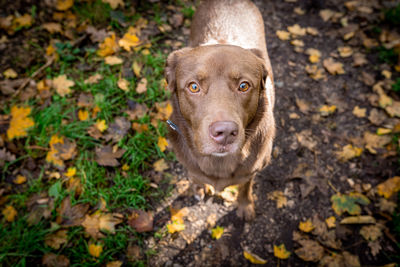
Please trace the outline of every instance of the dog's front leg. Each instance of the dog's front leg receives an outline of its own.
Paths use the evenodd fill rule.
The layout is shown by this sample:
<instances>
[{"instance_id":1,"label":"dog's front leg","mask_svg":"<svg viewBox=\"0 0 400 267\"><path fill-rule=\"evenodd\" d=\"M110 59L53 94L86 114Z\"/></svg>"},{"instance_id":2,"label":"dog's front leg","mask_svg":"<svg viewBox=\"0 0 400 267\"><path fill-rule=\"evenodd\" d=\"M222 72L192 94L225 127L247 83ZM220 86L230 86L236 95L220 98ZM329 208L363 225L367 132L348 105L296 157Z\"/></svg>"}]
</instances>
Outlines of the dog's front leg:
<instances>
[{"instance_id":1,"label":"dog's front leg","mask_svg":"<svg viewBox=\"0 0 400 267\"><path fill-rule=\"evenodd\" d=\"M251 177L246 183L239 185L238 206L237 213L238 217L239 217L246 220L247 221L253 220L255 217L254 198L253 200L252 191L253 181L254 177Z\"/></svg>"}]
</instances>

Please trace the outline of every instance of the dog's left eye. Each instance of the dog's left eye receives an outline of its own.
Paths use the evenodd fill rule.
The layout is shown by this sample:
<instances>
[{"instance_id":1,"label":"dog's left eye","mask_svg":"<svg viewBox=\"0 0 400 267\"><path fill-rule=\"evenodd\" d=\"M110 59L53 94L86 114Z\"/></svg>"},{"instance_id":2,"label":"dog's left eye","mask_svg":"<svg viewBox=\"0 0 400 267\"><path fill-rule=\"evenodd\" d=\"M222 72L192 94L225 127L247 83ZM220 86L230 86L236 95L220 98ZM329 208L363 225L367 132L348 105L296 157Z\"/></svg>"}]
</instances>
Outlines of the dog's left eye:
<instances>
[{"instance_id":1,"label":"dog's left eye","mask_svg":"<svg viewBox=\"0 0 400 267\"><path fill-rule=\"evenodd\" d=\"M239 86L239 91L244 92L246 92L250 87L249 83L247 82L242 82Z\"/></svg>"},{"instance_id":2,"label":"dog's left eye","mask_svg":"<svg viewBox=\"0 0 400 267\"><path fill-rule=\"evenodd\" d=\"M193 93L197 93L201 90L200 89L197 83L193 82L192 81L189 85L189 90Z\"/></svg>"}]
</instances>

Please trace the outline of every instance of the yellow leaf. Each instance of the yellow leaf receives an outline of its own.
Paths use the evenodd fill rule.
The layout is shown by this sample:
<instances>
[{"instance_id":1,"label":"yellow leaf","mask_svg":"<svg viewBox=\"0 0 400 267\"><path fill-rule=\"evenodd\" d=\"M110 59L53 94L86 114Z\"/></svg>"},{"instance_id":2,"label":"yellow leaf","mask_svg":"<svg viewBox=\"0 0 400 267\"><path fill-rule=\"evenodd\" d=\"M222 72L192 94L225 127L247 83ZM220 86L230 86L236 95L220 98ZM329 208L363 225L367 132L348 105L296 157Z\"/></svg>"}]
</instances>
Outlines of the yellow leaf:
<instances>
[{"instance_id":1,"label":"yellow leaf","mask_svg":"<svg viewBox=\"0 0 400 267\"><path fill-rule=\"evenodd\" d=\"M58 32L58 33L62 33L62 28L61 24L53 22L49 22L51 23L46 23L42 24L43 29L47 30L48 32L52 34Z\"/></svg>"},{"instance_id":2,"label":"yellow leaf","mask_svg":"<svg viewBox=\"0 0 400 267\"><path fill-rule=\"evenodd\" d=\"M366 116L366 108L360 108L359 106L355 106L352 112L353 114L354 115L359 118L362 118Z\"/></svg>"},{"instance_id":3,"label":"yellow leaf","mask_svg":"<svg viewBox=\"0 0 400 267\"><path fill-rule=\"evenodd\" d=\"M172 105L171 105L169 101L167 101L160 103L156 103L156 107L158 112L156 116L156 119L165 120L169 119L173 111Z\"/></svg>"},{"instance_id":4,"label":"yellow leaf","mask_svg":"<svg viewBox=\"0 0 400 267\"><path fill-rule=\"evenodd\" d=\"M64 163L62 159L58 156L59 152L56 148L55 145L56 144L63 144L64 142L64 141L63 137L58 137L57 135L53 135L51 138L49 143L50 149L47 154L46 157L46 161L53 164L61 167L64 166Z\"/></svg>"},{"instance_id":5,"label":"yellow leaf","mask_svg":"<svg viewBox=\"0 0 400 267\"><path fill-rule=\"evenodd\" d=\"M57 77L52 80L52 85L55 89L58 94L63 97L70 93L71 92L70 87L74 86L76 84L72 81L67 79L67 76L64 74Z\"/></svg>"},{"instance_id":6,"label":"yellow leaf","mask_svg":"<svg viewBox=\"0 0 400 267\"><path fill-rule=\"evenodd\" d=\"M211 237L217 240L223 235L224 231L224 227L216 226L218 227L216 227L210 231L212 232Z\"/></svg>"},{"instance_id":7,"label":"yellow leaf","mask_svg":"<svg viewBox=\"0 0 400 267\"><path fill-rule=\"evenodd\" d=\"M161 159L157 161L153 164L154 169L158 172L162 172L169 168L164 159Z\"/></svg>"},{"instance_id":8,"label":"yellow leaf","mask_svg":"<svg viewBox=\"0 0 400 267\"><path fill-rule=\"evenodd\" d=\"M90 244L88 248L89 252L90 255L97 258L100 257L101 254L103 249L101 244L97 245L92 243L93 244Z\"/></svg>"},{"instance_id":9,"label":"yellow leaf","mask_svg":"<svg viewBox=\"0 0 400 267\"><path fill-rule=\"evenodd\" d=\"M302 231L307 233L312 231L315 227L312 223L310 219L308 219L308 220L304 222L300 222L299 225L299 229Z\"/></svg>"},{"instance_id":10,"label":"yellow leaf","mask_svg":"<svg viewBox=\"0 0 400 267\"><path fill-rule=\"evenodd\" d=\"M172 234L176 232L179 232L185 230L185 225L182 223L176 222L178 221L173 221L172 223L168 224L167 225L167 229L170 234Z\"/></svg>"},{"instance_id":11,"label":"yellow leaf","mask_svg":"<svg viewBox=\"0 0 400 267\"><path fill-rule=\"evenodd\" d=\"M66 173L63 174L68 177L72 177L76 175L76 169L75 167L72 167L68 168Z\"/></svg>"},{"instance_id":12,"label":"yellow leaf","mask_svg":"<svg viewBox=\"0 0 400 267\"><path fill-rule=\"evenodd\" d=\"M313 27L307 27L306 30L308 34L315 36L317 36L319 33L317 29Z\"/></svg>"},{"instance_id":13,"label":"yellow leaf","mask_svg":"<svg viewBox=\"0 0 400 267\"><path fill-rule=\"evenodd\" d=\"M105 63L109 65L118 65L123 63L123 60L120 58L116 56L106 56L105 59Z\"/></svg>"},{"instance_id":14,"label":"yellow leaf","mask_svg":"<svg viewBox=\"0 0 400 267\"><path fill-rule=\"evenodd\" d=\"M2 211L2 213L7 221L9 222L13 222L14 221L17 214L17 212L14 207L10 206L12 205L7 205Z\"/></svg>"},{"instance_id":15,"label":"yellow leaf","mask_svg":"<svg viewBox=\"0 0 400 267\"><path fill-rule=\"evenodd\" d=\"M100 119L96 121L95 125L96 127L100 132L104 132L108 127L105 120L100 120Z\"/></svg>"},{"instance_id":16,"label":"yellow leaf","mask_svg":"<svg viewBox=\"0 0 400 267\"><path fill-rule=\"evenodd\" d=\"M166 138L165 138L161 136L159 136L158 139L158 147L159 147L161 152L164 152L167 146L168 146L168 142L167 142Z\"/></svg>"},{"instance_id":17,"label":"yellow leaf","mask_svg":"<svg viewBox=\"0 0 400 267\"><path fill-rule=\"evenodd\" d=\"M17 175L17 177L12 181L16 184L22 184L26 182L27 180L25 176L21 175Z\"/></svg>"},{"instance_id":18,"label":"yellow leaf","mask_svg":"<svg viewBox=\"0 0 400 267\"><path fill-rule=\"evenodd\" d=\"M125 163L122 167L123 172L124 171L128 171L130 168L130 166L129 165Z\"/></svg>"},{"instance_id":19,"label":"yellow leaf","mask_svg":"<svg viewBox=\"0 0 400 267\"><path fill-rule=\"evenodd\" d=\"M340 56L344 58L346 57L350 57L353 53L353 51L351 47L347 46L342 46L344 47L338 47L338 49Z\"/></svg>"},{"instance_id":20,"label":"yellow leaf","mask_svg":"<svg viewBox=\"0 0 400 267\"><path fill-rule=\"evenodd\" d=\"M276 207L279 208L285 207L287 204L287 199L283 192L281 191L273 191L273 192L268 194L268 199L276 201Z\"/></svg>"},{"instance_id":21,"label":"yellow leaf","mask_svg":"<svg viewBox=\"0 0 400 267\"><path fill-rule=\"evenodd\" d=\"M51 44L49 44L46 49L46 54L47 56L51 56L56 53L56 48Z\"/></svg>"},{"instance_id":22,"label":"yellow leaf","mask_svg":"<svg viewBox=\"0 0 400 267\"><path fill-rule=\"evenodd\" d=\"M274 256L280 259L286 259L290 257L291 253L288 251L286 249L284 244L282 244L278 246L274 245Z\"/></svg>"},{"instance_id":23,"label":"yellow leaf","mask_svg":"<svg viewBox=\"0 0 400 267\"><path fill-rule=\"evenodd\" d=\"M120 261L110 261L112 262L108 262L106 265L106 267L118 267L122 266L123 263Z\"/></svg>"},{"instance_id":24,"label":"yellow leaf","mask_svg":"<svg viewBox=\"0 0 400 267\"><path fill-rule=\"evenodd\" d=\"M11 119L10 123L9 128L7 131L7 136L9 140L13 140L11 139L16 138L27 136L27 132L28 128L33 127L35 123L34 122L31 118L28 118L31 112L31 108L29 107L24 108L24 107L18 108L20 107L14 106L11 109Z\"/></svg>"},{"instance_id":25,"label":"yellow leaf","mask_svg":"<svg viewBox=\"0 0 400 267\"><path fill-rule=\"evenodd\" d=\"M146 78L142 78L139 82L139 83L136 88L136 92L140 94L145 93L147 90L147 80Z\"/></svg>"},{"instance_id":26,"label":"yellow leaf","mask_svg":"<svg viewBox=\"0 0 400 267\"><path fill-rule=\"evenodd\" d=\"M327 105L323 105L319 110L319 111L321 114L321 116L328 116L332 114L336 111L336 106L334 105L329 106Z\"/></svg>"},{"instance_id":27,"label":"yellow leaf","mask_svg":"<svg viewBox=\"0 0 400 267\"><path fill-rule=\"evenodd\" d=\"M344 162L356 157L359 157L361 154L363 150L362 148L354 147L350 144L347 145L342 148L342 151L340 151L336 152L338 159Z\"/></svg>"},{"instance_id":28,"label":"yellow leaf","mask_svg":"<svg viewBox=\"0 0 400 267\"><path fill-rule=\"evenodd\" d=\"M384 135L388 134L392 132L392 129L384 128L378 128L377 131L377 135Z\"/></svg>"},{"instance_id":29,"label":"yellow leaf","mask_svg":"<svg viewBox=\"0 0 400 267\"><path fill-rule=\"evenodd\" d=\"M396 176L394 177L389 179L382 183L377 186L377 193L381 196L385 197L386 199L390 198L393 194L399 191L400 191L400 176Z\"/></svg>"},{"instance_id":30,"label":"yellow leaf","mask_svg":"<svg viewBox=\"0 0 400 267\"><path fill-rule=\"evenodd\" d=\"M277 30L279 31L276 31L276 34L280 40L289 40L290 38L290 33L286 31L281 30Z\"/></svg>"},{"instance_id":31,"label":"yellow leaf","mask_svg":"<svg viewBox=\"0 0 400 267\"><path fill-rule=\"evenodd\" d=\"M343 64L339 62L335 62L331 57L327 59L326 58L323 62L323 65L329 73L333 75L340 74L344 74L345 72L343 68Z\"/></svg>"},{"instance_id":32,"label":"yellow leaf","mask_svg":"<svg viewBox=\"0 0 400 267\"><path fill-rule=\"evenodd\" d=\"M47 90L50 90L49 82L50 84L49 80L44 79L40 81L37 84L37 90L40 92Z\"/></svg>"},{"instance_id":33,"label":"yellow leaf","mask_svg":"<svg viewBox=\"0 0 400 267\"><path fill-rule=\"evenodd\" d=\"M60 11L65 11L72 7L74 3L74 0L57 0L56 9Z\"/></svg>"},{"instance_id":34,"label":"yellow leaf","mask_svg":"<svg viewBox=\"0 0 400 267\"><path fill-rule=\"evenodd\" d=\"M97 52L98 55L102 57L105 57L114 54L118 49L118 45L116 41L116 36L114 32L112 35L104 39L104 41L100 44L99 45L99 49Z\"/></svg>"},{"instance_id":35,"label":"yellow leaf","mask_svg":"<svg viewBox=\"0 0 400 267\"><path fill-rule=\"evenodd\" d=\"M178 209L178 210L171 207L170 206L171 217L171 221L181 223L183 224L184 222L183 217L185 217L187 216L189 212L188 208L185 207L181 209Z\"/></svg>"},{"instance_id":36,"label":"yellow leaf","mask_svg":"<svg viewBox=\"0 0 400 267\"><path fill-rule=\"evenodd\" d=\"M293 24L295 25L289 26L287 27L288 31L295 36L302 36L306 35L306 29L301 27L297 24Z\"/></svg>"},{"instance_id":37,"label":"yellow leaf","mask_svg":"<svg viewBox=\"0 0 400 267\"><path fill-rule=\"evenodd\" d=\"M392 73L391 72L387 70L384 70L380 73L387 79L391 79Z\"/></svg>"},{"instance_id":38,"label":"yellow leaf","mask_svg":"<svg viewBox=\"0 0 400 267\"><path fill-rule=\"evenodd\" d=\"M89 112L86 110L81 109L81 110L78 111L78 117L80 121L83 121L88 120L89 116Z\"/></svg>"},{"instance_id":39,"label":"yellow leaf","mask_svg":"<svg viewBox=\"0 0 400 267\"><path fill-rule=\"evenodd\" d=\"M122 78L118 80L117 84L120 89L126 92L130 91L129 90L129 81L123 78Z\"/></svg>"},{"instance_id":40,"label":"yellow leaf","mask_svg":"<svg viewBox=\"0 0 400 267\"><path fill-rule=\"evenodd\" d=\"M313 48L309 48L306 50L306 54L310 55L309 56L309 60L311 63L315 63L319 62L321 56L321 52L318 50Z\"/></svg>"},{"instance_id":41,"label":"yellow leaf","mask_svg":"<svg viewBox=\"0 0 400 267\"><path fill-rule=\"evenodd\" d=\"M141 73L140 73L141 71L141 67L137 61L134 61L132 65L132 67L133 71L136 76L136 77L140 77Z\"/></svg>"},{"instance_id":42,"label":"yellow leaf","mask_svg":"<svg viewBox=\"0 0 400 267\"><path fill-rule=\"evenodd\" d=\"M328 228L332 228L336 227L336 218L333 216L330 217L325 220L325 224L326 223Z\"/></svg>"},{"instance_id":43,"label":"yellow leaf","mask_svg":"<svg viewBox=\"0 0 400 267\"><path fill-rule=\"evenodd\" d=\"M110 4L110 5L112 9L116 9L119 6L124 7L124 3L123 0L102 0L102 2Z\"/></svg>"},{"instance_id":44,"label":"yellow leaf","mask_svg":"<svg viewBox=\"0 0 400 267\"><path fill-rule=\"evenodd\" d=\"M251 253L245 250L244 252L243 250L243 253L244 257L252 263L255 264L266 264L267 262L268 261L263 259L257 255Z\"/></svg>"},{"instance_id":45,"label":"yellow leaf","mask_svg":"<svg viewBox=\"0 0 400 267\"><path fill-rule=\"evenodd\" d=\"M16 71L11 68L6 69L3 73L3 74L7 79L10 78L16 78L18 75Z\"/></svg>"},{"instance_id":46,"label":"yellow leaf","mask_svg":"<svg viewBox=\"0 0 400 267\"><path fill-rule=\"evenodd\" d=\"M27 27L31 26L33 21L32 17L28 14L24 14L23 16L18 17L14 19L13 24L13 28L15 29L19 27Z\"/></svg>"},{"instance_id":47,"label":"yellow leaf","mask_svg":"<svg viewBox=\"0 0 400 267\"><path fill-rule=\"evenodd\" d=\"M119 40L118 44L122 47L127 51L131 51L131 48L140 45L140 43L141 43L139 39L136 35L135 33L136 31L133 27L129 27L128 32L124 34L123 38Z\"/></svg>"},{"instance_id":48,"label":"yellow leaf","mask_svg":"<svg viewBox=\"0 0 400 267\"><path fill-rule=\"evenodd\" d=\"M290 42L293 46L303 47L304 46L304 42L301 40L295 39Z\"/></svg>"},{"instance_id":49,"label":"yellow leaf","mask_svg":"<svg viewBox=\"0 0 400 267\"><path fill-rule=\"evenodd\" d=\"M98 113L102 110L101 109L100 107L96 105L93 109L92 112L92 118L96 118Z\"/></svg>"}]
</instances>

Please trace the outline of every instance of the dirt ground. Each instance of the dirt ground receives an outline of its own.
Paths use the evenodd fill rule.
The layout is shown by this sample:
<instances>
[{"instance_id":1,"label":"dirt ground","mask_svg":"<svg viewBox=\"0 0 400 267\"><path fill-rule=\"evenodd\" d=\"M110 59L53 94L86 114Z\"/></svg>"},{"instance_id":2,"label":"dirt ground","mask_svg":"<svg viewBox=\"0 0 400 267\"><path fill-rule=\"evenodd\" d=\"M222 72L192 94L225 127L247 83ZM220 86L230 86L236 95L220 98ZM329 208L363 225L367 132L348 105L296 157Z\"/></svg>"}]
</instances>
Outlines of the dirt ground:
<instances>
[{"instance_id":1,"label":"dirt ground","mask_svg":"<svg viewBox=\"0 0 400 267\"><path fill-rule=\"evenodd\" d=\"M351 114L355 106L367 109L368 115L374 107L370 98L373 88L365 84L360 77L362 71L370 73L379 80L382 66L372 52L367 55L368 63L358 68L352 66L352 58L340 58L337 53L338 47L350 44L355 51L366 52L357 39L344 41L339 31L340 25L330 22L324 22L319 15L320 9L330 9L340 12L347 12L344 1L329 0L291 3L284 1L254 1L262 12L265 23L268 49L275 76L276 95L275 116L277 123L277 135L274 145L274 156L270 165L258 175L254 187L256 198L256 219L248 224L236 218L235 207L217 197L207 196L204 200L198 201L188 192L185 172L177 165L179 176L178 188L166 202L158 208L155 220L160 227L168 220L168 205L189 207L186 228L183 232L170 235L157 242L151 237L147 242L147 246L154 248L159 252L149 261L155 266L252 266L250 262L243 257L243 250L247 250L267 260L267 266L313 266L317 263L303 261L293 253L299 246L293 239L293 232L297 230L299 222L317 216L321 221L333 215L340 220L331 207L330 197L337 192L342 193L356 191L361 185L369 184L375 186L398 172L397 158L371 154L366 151L359 157L346 162L339 161L336 154L342 147L361 137L365 131L375 132L376 128L366 117L359 118ZM324 58L331 56L344 63L345 75L333 75L327 74L326 78L318 81L311 79L307 74L305 68L309 63L307 54L296 52L291 42L280 40L275 33L297 23L302 27L315 27L320 33L316 36L306 36L301 39L305 42L304 50L310 47L318 49ZM358 256L362 266L381 265L391 262L387 255L396 254L395 243L385 237L381 241L382 251L373 257L366 241L358 234L361 225L341 225L337 224L335 230L336 238L342 243L337 249L325 248L326 254L335 255L344 250ZM212 239L207 224L211 214L217 225L225 228L223 236L217 240ZM292 254L287 260L278 260L273 253L273 245L278 245L283 243ZM287 206L280 208L267 196L274 191L282 191L287 199ZM379 15L371 16L352 16L348 21L365 27ZM338 108L335 113L327 117L321 116L317 109L324 105L334 105ZM292 12L296 6L306 11L305 15L299 15ZM306 110L300 110L297 99L304 100L307 106ZM364 214L372 214L374 208L371 204ZM307 139L312 145L299 141L302 137Z\"/></svg>"}]
</instances>

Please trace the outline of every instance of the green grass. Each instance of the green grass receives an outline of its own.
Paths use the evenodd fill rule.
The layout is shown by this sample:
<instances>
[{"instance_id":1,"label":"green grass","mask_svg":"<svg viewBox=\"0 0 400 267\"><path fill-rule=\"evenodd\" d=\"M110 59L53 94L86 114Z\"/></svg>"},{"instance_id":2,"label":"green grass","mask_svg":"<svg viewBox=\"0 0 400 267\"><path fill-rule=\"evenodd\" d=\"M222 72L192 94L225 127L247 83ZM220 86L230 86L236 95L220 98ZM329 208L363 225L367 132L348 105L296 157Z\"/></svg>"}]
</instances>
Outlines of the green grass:
<instances>
[{"instance_id":1,"label":"green grass","mask_svg":"<svg viewBox=\"0 0 400 267\"><path fill-rule=\"evenodd\" d=\"M385 17L385 21L389 23L394 26L399 26L400 24L400 5L399 3L396 7L389 9L384 12Z\"/></svg>"},{"instance_id":2,"label":"green grass","mask_svg":"<svg viewBox=\"0 0 400 267\"><path fill-rule=\"evenodd\" d=\"M391 65L395 65L396 64L398 59L398 54L393 50L395 49L387 49L382 46L380 47L378 47L378 52L379 60L383 62Z\"/></svg>"}]
</instances>

